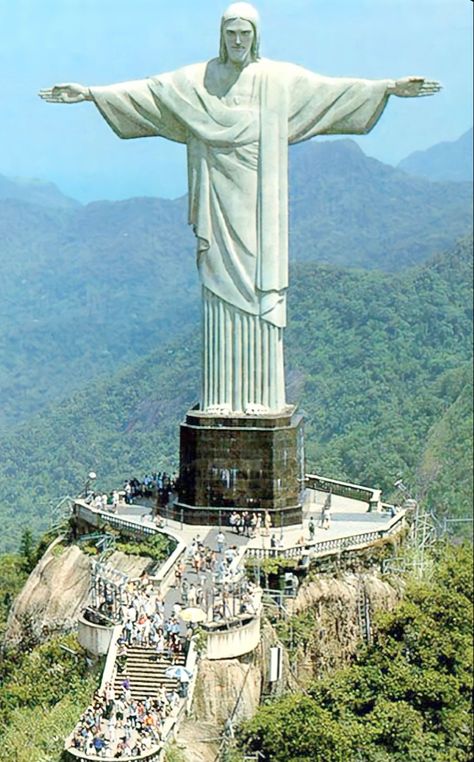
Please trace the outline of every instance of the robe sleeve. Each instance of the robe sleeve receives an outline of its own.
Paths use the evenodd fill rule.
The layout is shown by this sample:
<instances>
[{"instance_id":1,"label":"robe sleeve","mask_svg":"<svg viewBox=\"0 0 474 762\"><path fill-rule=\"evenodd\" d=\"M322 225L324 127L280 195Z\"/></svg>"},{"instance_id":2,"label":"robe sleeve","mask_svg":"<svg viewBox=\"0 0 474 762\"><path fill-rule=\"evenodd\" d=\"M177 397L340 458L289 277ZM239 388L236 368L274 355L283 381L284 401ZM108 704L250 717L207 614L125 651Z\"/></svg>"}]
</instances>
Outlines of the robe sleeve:
<instances>
[{"instance_id":1,"label":"robe sleeve","mask_svg":"<svg viewBox=\"0 0 474 762\"><path fill-rule=\"evenodd\" d=\"M126 139L153 136L161 136L180 143L185 143L187 139L187 131L185 126L176 118L159 98L155 84L157 78L151 78L121 83L108 86L91 87L90 92L93 100L101 114L112 129L120 138Z\"/></svg>"},{"instance_id":2,"label":"robe sleeve","mask_svg":"<svg viewBox=\"0 0 474 762\"><path fill-rule=\"evenodd\" d=\"M300 67L290 65L289 73L289 143L296 143L320 134L365 134L373 128L382 114L388 100L388 87L392 80L374 80L327 77L315 74Z\"/></svg>"}]
</instances>

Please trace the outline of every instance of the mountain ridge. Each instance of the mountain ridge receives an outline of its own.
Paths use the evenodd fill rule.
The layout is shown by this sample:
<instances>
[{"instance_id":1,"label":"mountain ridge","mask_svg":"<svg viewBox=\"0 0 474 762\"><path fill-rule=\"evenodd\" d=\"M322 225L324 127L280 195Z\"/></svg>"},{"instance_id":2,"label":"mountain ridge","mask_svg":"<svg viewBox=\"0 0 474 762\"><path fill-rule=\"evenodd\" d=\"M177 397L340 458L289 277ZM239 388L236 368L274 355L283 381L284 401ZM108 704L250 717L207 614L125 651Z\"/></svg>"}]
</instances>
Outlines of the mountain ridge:
<instances>
[{"instance_id":1,"label":"mountain ridge","mask_svg":"<svg viewBox=\"0 0 474 762\"><path fill-rule=\"evenodd\" d=\"M415 151L398 163L398 168L406 172L435 181L473 181L473 129L472 127L455 140L438 143L424 150Z\"/></svg>"}]
</instances>

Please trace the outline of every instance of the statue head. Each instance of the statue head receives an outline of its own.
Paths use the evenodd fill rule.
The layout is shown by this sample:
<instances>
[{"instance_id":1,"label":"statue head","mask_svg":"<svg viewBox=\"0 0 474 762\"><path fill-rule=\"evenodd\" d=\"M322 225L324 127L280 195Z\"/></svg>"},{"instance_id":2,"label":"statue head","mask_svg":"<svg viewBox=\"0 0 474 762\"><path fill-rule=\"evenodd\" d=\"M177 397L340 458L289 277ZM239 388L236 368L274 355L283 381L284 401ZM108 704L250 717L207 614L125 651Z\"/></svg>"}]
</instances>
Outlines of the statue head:
<instances>
[{"instance_id":1,"label":"statue head","mask_svg":"<svg viewBox=\"0 0 474 762\"><path fill-rule=\"evenodd\" d=\"M259 56L260 34L260 21L258 12L253 6L245 2L237 2L230 5L223 14L221 22L219 59L224 63L231 59L237 63L241 63L240 59L244 56L245 62L258 60ZM230 47L234 45L236 34L243 49L239 51Z\"/></svg>"}]
</instances>

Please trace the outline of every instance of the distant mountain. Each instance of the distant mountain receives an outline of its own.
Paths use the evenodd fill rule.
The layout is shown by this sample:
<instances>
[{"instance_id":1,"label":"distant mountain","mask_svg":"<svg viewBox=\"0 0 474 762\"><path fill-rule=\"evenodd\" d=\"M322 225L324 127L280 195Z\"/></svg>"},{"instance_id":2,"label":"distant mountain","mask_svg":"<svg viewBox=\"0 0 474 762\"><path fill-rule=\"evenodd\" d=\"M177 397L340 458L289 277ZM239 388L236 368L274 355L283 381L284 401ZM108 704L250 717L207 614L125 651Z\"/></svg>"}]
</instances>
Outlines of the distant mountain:
<instances>
[{"instance_id":1,"label":"distant mountain","mask_svg":"<svg viewBox=\"0 0 474 762\"><path fill-rule=\"evenodd\" d=\"M42 206L57 208L72 208L80 206L79 202L71 198L64 195L54 184L35 179L14 178L10 178L0 175L0 199L14 199Z\"/></svg>"},{"instance_id":2,"label":"distant mountain","mask_svg":"<svg viewBox=\"0 0 474 762\"><path fill-rule=\"evenodd\" d=\"M365 155L354 141L348 139L322 142L314 141L292 147L290 151L290 245L295 259L318 261L341 265L393 271L422 262L434 253L445 249L472 228L472 183L433 183L421 178L415 178Z\"/></svg>"},{"instance_id":3,"label":"distant mountain","mask_svg":"<svg viewBox=\"0 0 474 762\"><path fill-rule=\"evenodd\" d=\"M332 476L383 487L386 497L400 473L416 493L422 483L435 479L449 495L450 511L459 515L469 510L472 493L468 478L457 478L468 466L471 431L464 418L468 406L463 389L469 374L472 340L472 241L464 241L451 250L416 268L395 274L339 268L308 262L293 266L286 359L290 401L298 401L305 415L307 467ZM85 473L97 471L99 489L109 489L129 476L162 469L173 470L177 465L180 420L199 394L199 331L196 325L108 378L94 381L71 398L45 408L38 416L4 434L0 449L0 514L3 548L16 546L22 526L39 530L47 526L50 501L82 488ZM445 509L443 491L432 491L430 506L442 513ZM456 444L454 470L451 465L450 441ZM433 457L437 465L434 476L429 469Z\"/></svg>"},{"instance_id":4,"label":"distant mountain","mask_svg":"<svg viewBox=\"0 0 474 762\"><path fill-rule=\"evenodd\" d=\"M194 246L192 234L186 224L186 200L132 199L124 202L99 202L73 210L42 208L12 200L0 202L0 222L2 298L0 302L0 428L23 420L48 402L68 394L98 375L111 373L153 350L189 321L197 323L199 290L194 267Z\"/></svg>"},{"instance_id":5,"label":"distant mountain","mask_svg":"<svg viewBox=\"0 0 474 762\"><path fill-rule=\"evenodd\" d=\"M185 197L174 201L145 198L68 207L40 205L15 199L0 199L0 277L3 289L0 304L0 429L19 423L48 403L64 397L103 374L111 374L152 351L188 325L199 331L199 286L195 266L195 242L187 221L187 205ZM353 141L312 142L290 149L290 247L292 260L397 271L451 245L471 224L472 188L471 184L435 183L410 176L365 156Z\"/></svg>"},{"instance_id":6,"label":"distant mountain","mask_svg":"<svg viewBox=\"0 0 474 762\"><path fill-rule=\"evenodd\" d=\"M472 128L455 140L439 143L423 151L416 151L404 159L398 164L398 168L411 174L437 181L473 181L473 130Z\"/></svg>"}]
</instances>

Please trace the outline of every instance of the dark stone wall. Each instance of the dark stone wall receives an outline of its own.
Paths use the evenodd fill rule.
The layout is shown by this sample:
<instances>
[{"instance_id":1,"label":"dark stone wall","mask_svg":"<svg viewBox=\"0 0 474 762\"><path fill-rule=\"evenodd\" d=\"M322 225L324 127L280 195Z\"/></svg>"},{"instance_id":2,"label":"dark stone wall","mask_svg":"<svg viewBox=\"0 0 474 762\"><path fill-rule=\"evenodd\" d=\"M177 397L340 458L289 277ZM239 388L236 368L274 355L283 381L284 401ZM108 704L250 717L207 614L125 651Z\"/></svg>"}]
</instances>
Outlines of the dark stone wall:
<instances>
[{"instance_id":1,"label":"dark stone wall","mask_svg":"<svg viewBox=\"0 0 474 762\"><path fill-rule=\"evenodd\" d=\"M304 487L304 475L303 418L293 410L285 414L262 417L243 417L222 418L205 414L200 411L190 411L181 427L180 455L179 497L176 509L187 523L220 523L217 517L219 511L225 515L235 510L268 511L272 514L273 525L299 523L301 519L301 493ZM193 513L207 511L208 520L193 520Z\"/></svg>"}]
</instances>

